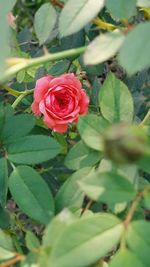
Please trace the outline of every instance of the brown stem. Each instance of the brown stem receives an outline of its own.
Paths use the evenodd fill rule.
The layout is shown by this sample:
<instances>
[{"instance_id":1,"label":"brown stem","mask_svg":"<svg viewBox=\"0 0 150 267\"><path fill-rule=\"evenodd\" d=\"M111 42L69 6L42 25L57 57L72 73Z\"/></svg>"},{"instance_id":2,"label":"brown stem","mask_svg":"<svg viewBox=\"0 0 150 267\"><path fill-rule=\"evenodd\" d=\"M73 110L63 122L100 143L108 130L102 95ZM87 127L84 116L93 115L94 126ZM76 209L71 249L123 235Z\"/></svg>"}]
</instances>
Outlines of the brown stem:
<instances>
[{"instance_id":1,"label":"brown stem","mask_svg":"<svg viewBox=\"0 0 150 267\"><path fill-rule=\"evenodd\" d=\"M51 3L55 6L59 6L57 7L63 8L64 6L64 4L58 0L51 0Z\"/></svg>"},{"instance_id":2,"label":"brown stem","mask_svg":"<svg viewBox=\"0 0 150 267\"><path fill-rule=\"evenodd\" d=\"M19 254L17 255L16 256L16 257L12 259L11 259L8 261L0 265L0 267L7 267L12 265L20 261L25 259L25 256L24 256L20 254Z\"/></svg>"},{"instance_id":3,"label":"brown stem","mask_svg":"<svg viewBox=\"0 0 150 267\"><path fill-rule=\"evenodd\" d=\"M143 194L141 193L139 193L136 197L134 201L132 203L126 218L124 222L125 229L126 228L127 228L130 222L131 221L134 214L136 210L140 200L141 200L141 198Z\"/></svg>"}]
</instances>

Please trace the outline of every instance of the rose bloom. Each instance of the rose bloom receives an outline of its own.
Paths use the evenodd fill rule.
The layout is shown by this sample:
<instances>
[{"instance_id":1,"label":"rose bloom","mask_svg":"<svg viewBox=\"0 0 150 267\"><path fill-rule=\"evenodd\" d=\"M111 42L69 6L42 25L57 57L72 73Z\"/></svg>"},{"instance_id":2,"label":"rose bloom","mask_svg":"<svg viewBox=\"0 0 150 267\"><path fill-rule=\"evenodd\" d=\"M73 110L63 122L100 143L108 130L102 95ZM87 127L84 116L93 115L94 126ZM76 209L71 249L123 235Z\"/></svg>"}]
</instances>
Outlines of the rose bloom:
<instances>
[{"instance_id":1,"label":"rose bloom","mask_svg":"<svg viewBox=\"0 0 150 267\"><path fill-rule=\"evenodd\" d=\"M51 129L57 132L63 133L67 131L68 124L72 122L77 122L79 115L87 114L88 110L89 98L86 93L82 88L81 82L77 79L73 73L68 74L64 74L58 77L48 76L43 77L37 80L34 92L34 101L32 104L32 110L34 114L38 116L43 114L44 118L44 123Z\"/></svg>"}]
</instances>

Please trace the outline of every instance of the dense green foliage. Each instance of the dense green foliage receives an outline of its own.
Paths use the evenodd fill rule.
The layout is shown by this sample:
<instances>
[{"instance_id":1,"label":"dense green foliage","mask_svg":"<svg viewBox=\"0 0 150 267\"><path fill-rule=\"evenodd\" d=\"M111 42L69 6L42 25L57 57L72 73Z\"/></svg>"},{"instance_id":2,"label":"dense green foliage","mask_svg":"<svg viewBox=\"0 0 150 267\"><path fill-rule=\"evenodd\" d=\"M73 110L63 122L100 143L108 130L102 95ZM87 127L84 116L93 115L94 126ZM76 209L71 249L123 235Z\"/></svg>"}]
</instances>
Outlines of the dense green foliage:
<instances>
[{"instance_id":1,"label":"dense green foliage","mask_svg":"<svg viewBox=\"0 0 150 267\"><path fill-rule=\"evenodd\" d=\"M41 267L149 267L150 257L150 227L149 223L150 217L150 0L7 0L0 0L0 30L1 34L0 69L0 266ZM32 114L31 107L36 80L48 74L58 76L65 73L75 73L90 99L88 114L80 117L77 123L70 124L67 133L61 134L50 130L44 123L42 117L36 117Z\"/></svg>"}]
</instances>

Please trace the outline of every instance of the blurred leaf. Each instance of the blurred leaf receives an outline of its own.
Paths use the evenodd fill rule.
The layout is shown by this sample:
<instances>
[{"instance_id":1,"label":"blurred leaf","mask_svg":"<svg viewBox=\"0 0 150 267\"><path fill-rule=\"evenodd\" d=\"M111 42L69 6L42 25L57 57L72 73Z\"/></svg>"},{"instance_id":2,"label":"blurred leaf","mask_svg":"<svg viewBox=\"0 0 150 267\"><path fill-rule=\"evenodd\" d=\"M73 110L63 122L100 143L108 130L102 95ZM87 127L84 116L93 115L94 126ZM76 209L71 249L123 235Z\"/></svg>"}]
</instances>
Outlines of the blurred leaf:
<instances>
[{"instance_id":1,"label":"blurred leaf","mask_svg":"<svg viewBox=\"0 0 150 267\"><path fill-rule=\"evenodd\" d=\"M74 170L78 170L78 169L86 167L95 165L101 158L101 154L97 151L95 151L86 146L82 141L80 141L74 145L70 150L67 155L65 159L65 165L70 169Z\"/></svg>"},{"instance_id":2,"label":"blurred leaf","mask_svg":"<svg viewBox=\"0 0 150 267\"><path fill-rule=\"evenodd\" d=\"M27 114L22 114L20 115L14 116L6 120L4 126L2 133L2 139L4 142L5 143L9 143L17 140L17 139L26 135L32 130L35 124L35 119L33 115Z\"/></svg>"},{"instance_id":3,"label":"blurred leaf","mask_svg":"<svg viewBox=\"0 0 150 267\"><path fill-rule=\"evenodd\" d=\"M39 247L40 245L40 243L38 239L33 232L29 231L28 232L27 230L25 239L27 248L32 251L33 250Z\"/></svg>"},{"instance_id":4,"label":"blurred leaf","mask_svg":"<svg viewBox=\"0 0 150 267\"><path fill-rule=\"evenodd\" d=\"M15 256L15 253L13 252L14 250L12 242L12 240L9 235L4 232L4 231L0 229L0 261L3 260L5 260L11 258Z\"/></svg>"},{"instance_id":5,"label":"blurred leaf","mask_svg":"<svg viewBox=\"0 0 150 267\"><path fill-rule=\"evenodd\" d=\"M137 6L144 7L150 7L150 0L137 0Z\"/></svg>"},{"instance_id":6,"label":"blurred leaf","mask_svg":"<svg viewBox=\"0 0 150 267\"><path fill-rule=\"evenodd\" d=\"M106 0L106 6L110 13L113 18L120 19L128 19L136 14L136 4L137 0L118 0Z\"/></svg>"},{"instance_id":7,"label":"blurred leaf","mask_svg":"<svg viewBox=\"0 0 150 267\"><path fill-rule=\"evenodd\" d=\"M121 81L114 76L114 74L110 73L104 83L100 91L99 98L99 103L102 114L104 118L111 122L117 122L121 121L126 122L132 122L133 116L133 108L134 110L132 96L126 85Z\"/></svg>"},{"instance_id":8,"label":"blurred leaf","mask_svg":"<svg viewBox=\"0 0 150 267\"><path fill-rule=\"evenodd\" d=\"M44 43L48 38L49 37L51 32L53 29L56 22L57 15L55 10L50 3L45 3L39 8L35 15L34 24L35 31L40 43L40 45Z\"/></svg>"},{"instance_id":9,"label":"blurred leaf","mask_svg":"<svg viewBox=\"0 0 150 267\"><path fill-rule=\"evenodd\" d=\"M136 194L136 193L133 186L127 179L122 176L115 173L108 172L104 173L94 172L96 173L91 174L86 180L82 181L78 181L78 183L83 192L92 199L96 201L105 202L109 204L128 202L134 198Z\"/></svg>"},{"instance_id":10,"label":"blurred leaf","mask_svg":"<svg viewBox=\"0 0 150 267\"><path fill-rule=\"evenodd\" d=\"M84 193L82 191L79 187L77 183L78 181L82 181L83 178L83 180L91 174L92 169L89 167L85 168L83 168L74 173L69 177L67 179L63 185L62 185L57 194L55 199L56 211L59 212L64 208L69 207L76 207L81 208L83 201L84 197Z\"/></svg>"},{"instance_id":11,"label":"blurred leaf","mask_svg":"<svg viewBox=\"0 0 150 267\"><path fill-rule=\"evenodd\" d=\"M135 254L130 251L129 250L125 248L125 249L118 250L120 251L114 256L113 257L113 258L109 265L109 267L136 267L134 266L139 267L144 267L142 263Z\"/></svg>"},{"instance_id":12,"label":"blurred leaf","mask_svg":"<svg viewBox=\"0 0 150 267\"><path fill-rule=\"evenodd\" d=\"M68 0L63 9L61 13L59 23L59 27L60 33L62 37L73 34L74 33L79 31L98 14L103 7L104 5L104 0L75 0L77 1L72 0Z\"/></svg>"},{"instance_id":13,"label":"blurred leaf","mask_svg":"<svg viewBox=\"0 0 150 267\"><path fill-rule=\"evenodd\" d=\"M10 219L9 213L5 210L7 209L5 209L0 206L0 228L3 229L8 228L9 227Z\"/></svg>"},{"instance_id":14,"label":"blurred leaf","mask_svg":"<svg viewBox=\"0 0 150 267\"><path fill-rule=\"evenodd\" d=\"M87 48L87 49L84 55L84 60L85 64L96 64L101 63L107 60L115 55L120 48L124 40L124 35L119 31L117 30L115 31L103 34L101 34L92 41Z\"/></svg>"},{"instance_id":15,"label":"blurred leaf","mask_svg":"<svg viewBox=\"0 0 150 267\"><path fill-rule=\"evenodd\" d=\"M87 146L96 150L101 151L103 150L103 142L102 135L104 131L109 125L109 124L106 120L101 117L95 116L97 115L89 114L91 115L81 116L79 119L78 126L77 124L78 130L82 139L86 144Z\"/></svg>"},{"instance_id":16,"label":"blurred leaf","mask_svg":"<svg viewBox=\"0 0 150 267\"><path fill-rule=\"evenodd\" d=\"M111 215L105 214L93 214L93 215L81 218L70 224L66 227L53 247L49 259L48 266L59 267L68 267L72 266L72 262L74 267L81 267L88 266L98 260L112 249L118 243L121 236L123 230L123 226L121 225L119 220L115 217ZM99 247L102 249L97 249Z\"/></svg>"},{"instance_id":17,"label":"blurred leaf","mask_svg":"<svg viewBox=\"0 0 150 267\"><path fill-rule=\"evenodd\" d=\"M15 163L24 164L35 164L43 162L55 157L60 151L60 147L58 143L52 138L47 136L41 135L30 135L32 136L28 136L20 138L8 146L8 159L13 162Z\"/></svg>"},{"instance_id":18,"label":"blurred leaf","mask_svg":"<svg viewBox=\"0 0 150 267\"><path fill-rule=\"evenodd\" d=\"M120 53L118 58L121 65L121 66L125 68L128 73L128 74L132 75L139 71L140 71L150 66L150 58L149 54L150 48L150 39L148 38L150 30L150 22L144 22L135 27L127 36L120 50Z\"/></svg>"},{"instance_id":19,"label":"blurred leaf","mask_svg":"<svg viewBox=\"0 0 150 267\"><path fill-rule=\"evenodd\" d=\"M13 172L11 174L9 180L9 188L14 199L20 209L30 217L40 222L40 223L47 224L53 216L54 212L54 207L53 198L49 188L47 184L46 183L36 171L30 167L26 166L20 166L16 168L15 168Z\"/></svg>"},{"instance_id":20,"label":"blurred leaf","mask_svg":"<svg viewBox=\"0 0 150 267\"><path fill-rule=\"evenodd\" d=\"M149 238L150 234L150 229L149 222L147 222L143 220L138 220L140 221L135 221L130 224L128 228L127 235L127 242L129 249L131 249L132 252L136 254L138 259L142 262L142 266L146 266L145 267L149 266L150 258L149 247L150 249L150 242Z\"/></svg>"},{"instance_id":21,"label":"blurred leaf","mask_svg":"<svg viewBox=\"0 0 150 267\"><path fill-rule=\"evenodd\" d=\"M5 158L0 158L0 204L3 208L4 206L5 208L7 196L8 184L8 171L7 162Z\"/></svg>"}]
</instances>

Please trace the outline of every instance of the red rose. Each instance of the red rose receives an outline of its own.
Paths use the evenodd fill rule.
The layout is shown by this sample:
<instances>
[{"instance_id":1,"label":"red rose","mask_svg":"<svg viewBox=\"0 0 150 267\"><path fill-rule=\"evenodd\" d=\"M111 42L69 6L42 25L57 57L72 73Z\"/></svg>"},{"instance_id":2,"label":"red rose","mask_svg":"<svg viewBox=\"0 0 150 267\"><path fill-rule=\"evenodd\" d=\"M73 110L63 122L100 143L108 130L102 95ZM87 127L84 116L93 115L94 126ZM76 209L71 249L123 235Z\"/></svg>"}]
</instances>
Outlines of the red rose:
<instances>
[{"instance_id":1,"label":"red rose","mask_svg":"<svg viewBox=\"0 0 150 267\"><path fill-rule=\"evenodd\" d=\"M86 114L88 110L89 98L86 93L82 88L81 82L77 79L73 73L69 74L65 74L55 78L56 77L50 76L46 76L37 80L34 92L34 101L32 104L32 110L37 116L43 114L45 123L49 128L61 133L66 132L68 127L68 124L72 122L77 122L79 115Z\"/></svg>"}]
</instances>

